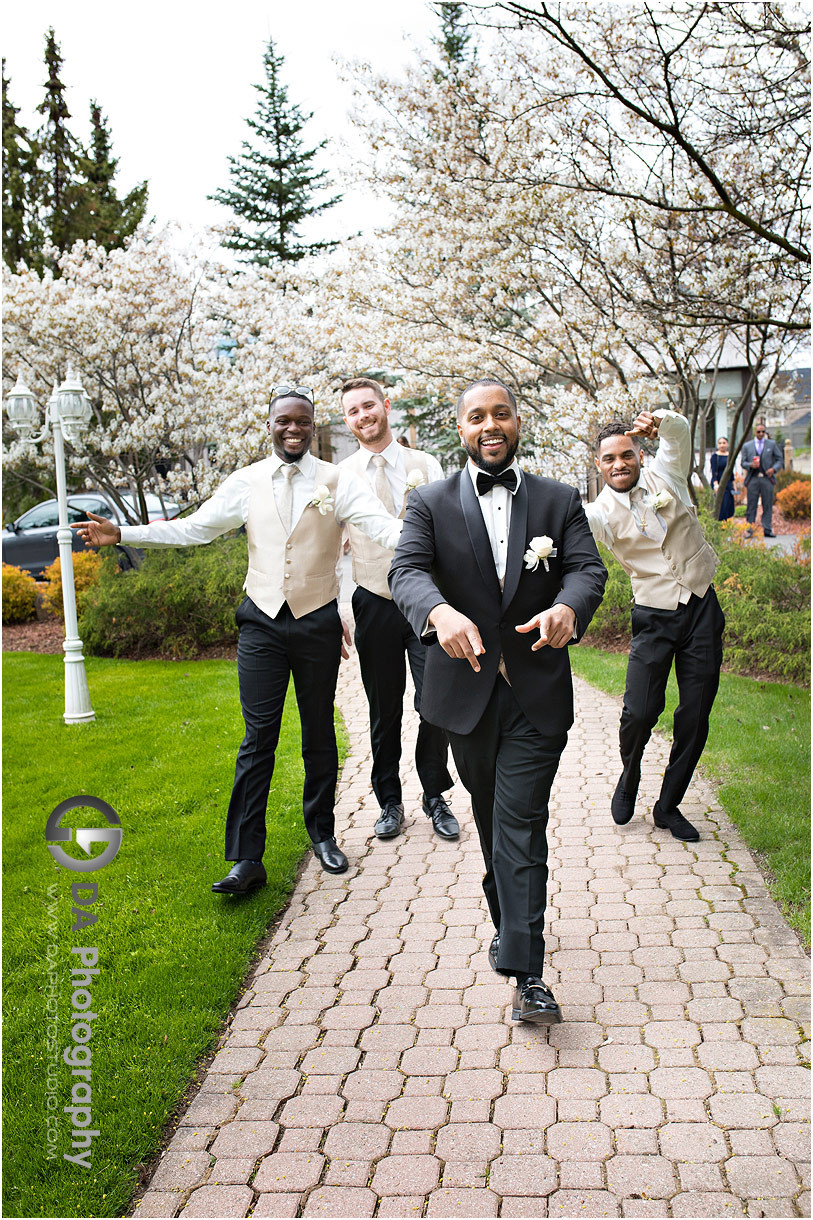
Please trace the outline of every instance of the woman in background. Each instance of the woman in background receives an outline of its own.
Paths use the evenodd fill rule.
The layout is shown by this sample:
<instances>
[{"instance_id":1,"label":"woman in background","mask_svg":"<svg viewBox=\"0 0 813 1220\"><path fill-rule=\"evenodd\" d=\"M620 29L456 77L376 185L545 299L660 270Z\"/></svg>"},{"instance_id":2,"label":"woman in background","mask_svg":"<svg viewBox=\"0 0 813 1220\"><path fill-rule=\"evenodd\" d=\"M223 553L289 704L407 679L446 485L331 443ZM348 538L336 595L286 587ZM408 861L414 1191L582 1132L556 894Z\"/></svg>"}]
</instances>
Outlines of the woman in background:
<instances>
[{"instance_id":1,"label":"woman in background","mask_svg":"<svg viewBox=\"0 0 813 1220\"><path fill-rule=\"evenodd\" d=\"M715 493L725 470L729 456L729 446L727 437L719 437L717 444L717 451L711 455L711 486ZM735 509L734 498L734 479L732 473L725 490L721 503L718 519L722 521L733 517Z\"/></svg>"}]
</instances>

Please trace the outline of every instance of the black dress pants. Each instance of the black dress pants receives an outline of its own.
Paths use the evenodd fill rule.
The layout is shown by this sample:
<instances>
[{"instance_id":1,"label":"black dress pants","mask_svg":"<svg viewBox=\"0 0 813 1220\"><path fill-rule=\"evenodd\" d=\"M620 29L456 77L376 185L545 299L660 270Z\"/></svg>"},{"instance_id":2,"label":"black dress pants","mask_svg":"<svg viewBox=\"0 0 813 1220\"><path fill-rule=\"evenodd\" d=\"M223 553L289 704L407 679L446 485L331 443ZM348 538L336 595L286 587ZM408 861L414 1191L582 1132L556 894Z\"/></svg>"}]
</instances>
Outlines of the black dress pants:
<instances>
[{"instance_id":1,"label":"black dress pants","mask_svg":"<svg viewBox=\"0 0 813 1220\"><path fill-rule=\"evenodd\" d=\"M448 734L459 776L470 794L486 869L483 887L493 922L500 935L498 966L500 973L542 975L544 960L544 926L547 895L547 831L549 794L567 738L567 733L545 736L538 732L518 705L511 686L500 676L482 718L470 734Z\"/></svg>"},{"instance_id":2,"label":"black dress pants","mask_svg":"<svg viewBox=\"0 0 813 1220\"><path fill-rule=\"evenodd\" d=\"M415 688L415 710L420 710L426 647L421 644L407 620L393 601L358 586L353 592L352 605L355 622L354 639L369 707L372 761L371 782L378 804L401 803L402 791L399 770L402 748L402 719L407 657ZM447 768L448 740L446 731L420 718L415 750L416 767L424 794L429 797L437 796L452 787L453 782Z\"/></svg>"},{"instance_id":3,"label":"black dress pants","mask_svg":"<svg viewBox=\"0 0 813 1220\"><path fill-rule=\"evenodd\" d=\"M246 732L238 752L234 782L226 822L226 860L262 859L266 836L266 808L289 679L292 675L301 723L304 770L303 809L305 825L312 842L319 842L334 836L334 810L338 763L334 724L334 700L341 650L341 622L335 600L296 620L286 602L273 620L246 596L235 614L239 626L238 665L240 696Z\"/></svg>"},{"instance_id":4,"label":"black dress pants","mask_svg":"<svg viewBox=\"0 0 813 1220\"><path fill-rule=\"evenodd\" d=\"M674 716L673 746L661 786L659 805L665 813L678 807L685 794L707 739L710 713L718 687L722 655L722 636L725 620L714 590L710 587L702 599L692 595L689 602L672 611L640 606L632 608L632 636L619 738L623 770L622 784L627 793L637 792L640 780L642 756L652 730L664 708L666 684L674 660L679 700Z\"/></svg>"}]
</instances>

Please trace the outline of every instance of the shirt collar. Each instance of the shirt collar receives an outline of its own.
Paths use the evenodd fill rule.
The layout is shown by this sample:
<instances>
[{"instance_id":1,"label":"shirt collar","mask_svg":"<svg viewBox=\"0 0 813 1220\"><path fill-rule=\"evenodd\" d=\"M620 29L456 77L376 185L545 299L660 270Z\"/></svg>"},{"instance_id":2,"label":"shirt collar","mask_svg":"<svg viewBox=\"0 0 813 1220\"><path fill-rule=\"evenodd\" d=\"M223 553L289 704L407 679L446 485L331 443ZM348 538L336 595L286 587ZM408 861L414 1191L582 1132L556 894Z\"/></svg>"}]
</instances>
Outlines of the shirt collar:
<instances>
[{"instance_id":1,"label":"shirt collar","mask_svg":"<svg viewBox=\"0 0 813 1220\"><path fill-rule=\"evenodd\" d=\"M467 463L467 469L476 493L479 499L479 493L477 489L477 474L481 472L483 468L478 466L470 457ZM522 479L522 471L515 456L511 464L505 469L514 471L517 477L517 482L512 495L516 494ZM489 473L487 470L482 472Z\"/></svg>"},{"instance_id":2,"label":"shirt collar","mask_svg":"<svg viewBox=\"0 0 813 1220\"><path fill-rule=\"evenodd\" d=\"M389 445L382 451L378 452L373 451L361 446L360 447L366 456L366 466L369 466L374 458L378 456L382 456L389 467L396 467L399 455L399 451L404 448L398 444L397 440L393 439Z\"/></svg>"},{"instance_id":3,"label":"shirt collar","mask_svg":"<svg viewBox=\"0 0 813 1220\"><path fill-rule=\"evenodd\" d=\"M309 477L313 474L315 459L311 453L307 451L298 461L292 464L297 466L303 476ZM291 463L286 463L273 451L270 458L272 465L272 477L285 465L291 465Z\"/></svg>"}]
</instances>

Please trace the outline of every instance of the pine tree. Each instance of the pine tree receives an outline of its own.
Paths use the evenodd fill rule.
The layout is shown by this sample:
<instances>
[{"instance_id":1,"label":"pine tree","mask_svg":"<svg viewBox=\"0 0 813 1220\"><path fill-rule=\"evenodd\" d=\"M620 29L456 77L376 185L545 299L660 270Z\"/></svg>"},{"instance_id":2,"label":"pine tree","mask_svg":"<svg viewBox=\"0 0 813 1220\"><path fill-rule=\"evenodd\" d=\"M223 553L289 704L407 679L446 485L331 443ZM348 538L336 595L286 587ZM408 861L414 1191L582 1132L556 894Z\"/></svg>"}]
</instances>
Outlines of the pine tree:
<instances>
[{"instance_id":1,"label":"pine tree","mask_svg":"<svg viewBox=\"0 0 813 1220\"><path fill-rule=\"evenodd\" d=\"M465 62L467 48L471 38L471 33L462 21L466 5L450 0L442 0L434 8L441 20L441 36L434 41L441 51L445 63L450 66Z\"/></svg>"},{"instance_id":2,"label":"pine tree","mask_svg":"<svg viewBox=\"0 0 813 1220\"><path fill-rule=\"evenodd\" d=\"M8 266L15 271L20 262L27 266L36 265L36 252L41 249L42 243L38 203L41 185L38 163L39 149L36 141L17 121L18 108L11 103L9 95L10 82L5 76L5 60L3 60L2 85L2 199L3 223L3 258Z\"/></svg>"},{"instance_id":3,"label":"pine tree","mask_svg":"<svg viewBox=\"0 0 813 1220\"><path fill-rule=\"evenodd\" d=\"M47 188L43 195L50 240L61 251L69 248L76 236L74 232L74 216L78 201L77 164L82 149L66 125L71 116L65 95L65 86L60 77L63 61L52 26L46 37L45 62L48 73L45 98L37 110L46 117L38 136L46 174Z\"/></svg>"},{"instance_id":4,"label":"pine tree","mask_svg":"<svg viewBox=\"0 0 813 1220\"><path fill-rule=\"evenodd\" d=\"M113 156L109 126L96 100L90 102L91 132L90 150L77 160L83 186L82 196L78 203L74 224L76 235L93 240L108 251L123 244L124 240L132 234L145 215L147 204L148 185L145 180L120 200L113 183L119 160Z\"/></svg>"},{"instance_id":5,"label":"pine tree","mask_svg":"<svg viewBox=\"0 0 813 1220\"><path fill-rule=\"evenodd\" d=\"M314 169L315 160L326 144L326 140L311 149L304 149L301 134L312 114L305 114L289 100L280 78L284 57L275 53L273 42L270 38L263 58L265 82L254 86L259 95L255 118L246 121L255 139L243 141L240 157L229 157L231 185L208 197L231 210L243 226L224 242L225 246L238 252L244 262L252 262L265 266L275 261L296 261L314 252L334 248L338 242L305 243L300 237L299 228L304 220L320 214L340 200L338 195L316 204L311 202L316 192L327 187L327 171Z\"/></svg>"}]
</instances>

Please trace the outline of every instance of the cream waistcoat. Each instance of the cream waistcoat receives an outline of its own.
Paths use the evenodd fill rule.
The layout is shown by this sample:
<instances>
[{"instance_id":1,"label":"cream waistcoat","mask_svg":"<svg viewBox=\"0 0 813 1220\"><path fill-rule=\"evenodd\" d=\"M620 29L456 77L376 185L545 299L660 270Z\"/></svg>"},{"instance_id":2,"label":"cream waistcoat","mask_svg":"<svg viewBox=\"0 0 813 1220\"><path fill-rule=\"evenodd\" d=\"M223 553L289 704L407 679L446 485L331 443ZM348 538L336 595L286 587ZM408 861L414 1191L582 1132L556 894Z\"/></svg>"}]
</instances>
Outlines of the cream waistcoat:
<instances>
[{"instance_id":1,"label":"cream waistcoat","mask_svg":"<svg viewBox=\"0 0 813 1220\"><path fill-rule=\"evenodd\" d=\"M347 524L352 553L352 576L356 584L386 599L391 600L387 579L393 552L372 541L359 529L351 524ZM404 456L408 475L414 470L418 470L426 482L428 479L428 467L425 454L421 451L404 449ZM369 450L360 448L358 452L347 459L344 464L358 477L366 480L366 469L371 456ZM404 492L403 502L398 517L403 519L406 509L409 493L409 487Z\"/></svg>"},{"instance_id":2,"label":"cream waistcoat","mask_svg":"<svg viewBox=\"0 0 813 1220\"><path fill-rule=\"evenodd\" d=\"M286 535L276 504L272 487L270 459L265 459L249 467L252 485L246 526L248 539L249 565L244 589L257 606L271 617L275 617L286 600L296 619L321 607L337 597L339 590L337 568L341 545L341 529L331 509L323 516L314 505L308 505L290 535ZM339 475L337 467L317 459L313 487L325 484L335 498Z\"/></svg>"},{"instance_id":3,"label":"cream waistcoat","mask_svg":"<svg viewBox=\"0 0 813 1220\"><path fill-rule=\"evenodd\" d=\"M717 556L706 540L694 510L685 505L670 492L673 497L666 506L658 511L658 516L665 527L665 533L659 541L641 533L630 508L608 487L604 487L598 498L607 516L614 540L612 553L631 577L635 604L673 611L679 605L681 586L699 597L704 595L712 581L718 562ZM653 494L669 489L665 482L643 469L638 483Z\"/></svg>"}]
</instances>

